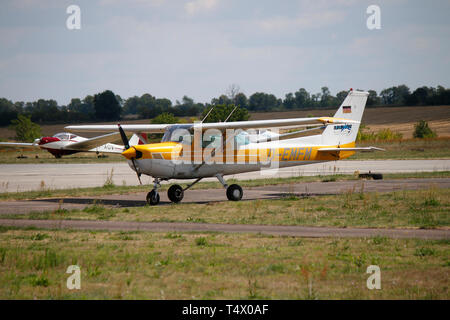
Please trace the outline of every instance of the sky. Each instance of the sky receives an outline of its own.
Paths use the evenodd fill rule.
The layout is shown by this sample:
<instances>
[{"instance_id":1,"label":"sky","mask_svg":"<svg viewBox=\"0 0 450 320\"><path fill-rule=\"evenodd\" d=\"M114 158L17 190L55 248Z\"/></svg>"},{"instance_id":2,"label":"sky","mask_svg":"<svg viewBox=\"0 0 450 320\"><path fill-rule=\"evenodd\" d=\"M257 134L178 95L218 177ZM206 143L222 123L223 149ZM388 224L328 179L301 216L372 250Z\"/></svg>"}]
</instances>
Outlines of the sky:
<instances>
[{"instance_id":1,"label":"sky","mask_svg":"<svg viewBox=\"0 0 450 320\"><path fill-rule=\"evenodd\" d=\"M159 98L170 98L174 103L186 95L200 102L210 102L212 98L225 93L231 84L236 84L248 96L256 92L271 93L282 99L288 93L304 88L313 93L320 92L322 86L328 86L332 94L351 88L380 90L394 85L405 84L413 89L425 85L450 87L450 1L396 0L379 1L349 0L186 0L2 0L0 15L0 96L15 101L33 101L39 99L54 99L61 105L68 104L72 98L82 98L108 89L124 98L149 93ZM380 9L381 29L369 30L366 22L370 15L366 11L369 5L378 5ZM80 7L80 29L68 29L65 22L71 17L66 11L71 4Z\"/></svg>"}]
</instances>

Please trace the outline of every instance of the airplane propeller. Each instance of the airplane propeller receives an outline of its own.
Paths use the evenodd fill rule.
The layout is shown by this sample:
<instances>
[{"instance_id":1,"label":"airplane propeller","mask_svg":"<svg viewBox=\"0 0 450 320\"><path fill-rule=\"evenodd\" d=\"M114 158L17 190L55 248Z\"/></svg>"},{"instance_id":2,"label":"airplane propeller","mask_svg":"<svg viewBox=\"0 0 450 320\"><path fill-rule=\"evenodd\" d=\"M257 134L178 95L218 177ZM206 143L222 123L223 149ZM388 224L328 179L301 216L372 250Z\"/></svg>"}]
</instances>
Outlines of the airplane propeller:
<instances>
[{"instance_id":1,"label":"airplane propeller","mask_svg":"<svg viewBox=\"0 0 450 320\"><path fill-rule=\"evenodd\" d=\"M125 151L131 148L135 149L136 154L138 154L140 152L133 147L130 147L128 139L125 133L120 124L118 124L119 131L125 148L124 152ZM141 174L137 169L137 167L135 161L135 157L132 157L131 160L135 171L137 175L139 181L142 186L142 183L140 178Z\"/></svg>"},{"instance_id":2,"label":"airplane propeller","mask_svg":"<svg viewBox=\"0 0 450 320\"><path fill-rule=\"evenodd\" d=\"M36 146L40 144L42 137L41 138L37 138L33 141L33 145L37 145Z\"/></svg>"}]
</instances>

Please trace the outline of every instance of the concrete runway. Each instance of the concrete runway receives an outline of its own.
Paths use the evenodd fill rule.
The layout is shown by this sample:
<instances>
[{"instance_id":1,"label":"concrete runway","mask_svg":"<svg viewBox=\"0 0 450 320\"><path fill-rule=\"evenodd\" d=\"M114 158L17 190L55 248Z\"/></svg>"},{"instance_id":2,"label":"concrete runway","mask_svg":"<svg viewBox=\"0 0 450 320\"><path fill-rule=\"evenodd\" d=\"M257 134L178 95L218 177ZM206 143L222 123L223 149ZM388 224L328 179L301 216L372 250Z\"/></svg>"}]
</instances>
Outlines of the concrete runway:
<instances>
[{"instance_id":1,"label":"concrete runway","mask_svg":"<svg viewBox=\"0 0 450 320\"><path fill-rule=\"evenodd\" d=\"M137 177L126 162L112 163L72 164L6 164L0 165L0 192L12 192L34 190L42 188L60 189L69 188L102 186L107 178L108 174L113 170L113 180L116 185L138 185ZM272 170L251 172L227 177L243 180L281 177L323 175L337 173L352 173L356 171L364 172L395 173L443 171L450 171L450 159L441 160L390 160L336 161ZM143 184L151 184L151 178L147 176L142 176ZM208 178L203 181L216 180L216 178Z\"/></svg>"}]
</instances>

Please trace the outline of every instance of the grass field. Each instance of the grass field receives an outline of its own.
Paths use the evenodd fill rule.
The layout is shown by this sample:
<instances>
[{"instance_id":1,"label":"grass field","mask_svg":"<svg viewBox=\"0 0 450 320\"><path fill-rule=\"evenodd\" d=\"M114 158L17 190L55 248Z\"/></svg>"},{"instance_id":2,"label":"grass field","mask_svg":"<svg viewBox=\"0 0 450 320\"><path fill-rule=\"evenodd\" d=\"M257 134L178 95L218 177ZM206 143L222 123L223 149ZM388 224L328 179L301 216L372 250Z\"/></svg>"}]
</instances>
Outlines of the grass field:
<instances>
[{"instance_id":1,"label":"grass field","mask_svg":"<svg viewBox=\"0 0 450 320\"><path fill-rule=\"evenodd\" d=\"M361 142L357 143L357 146L361 147L374 146L387 150L383 152L358 152L349 158L349 160L365 160L374 159L378 160L393 159L450 159L450 138L438 138L436 139L413 139L383 142L385 141Z\"/></svg>"},{"instance_id":2,"label":"grass field","mask_svg":"<svg viewBox=\"0 0 450 320\"><path fill-rule=\"evenodd\" d=\"M361 239L304 239L258 235L210 233L192 233L94 232L0 228L0 299L449 299L449 241L397 240L380 237ZM69 290L66 286L68 265L80 265L81 273L81 290ZM381 290L369 290L366 286L368 276L365 269L370 265L379 265L381 272Z\"/></svg>"},{"instance_id":3,"label":"grass field","mask_svg":"<svg viewBox=\"0 0 450 320\"><path fill-rule=\"evenodd\" d=\"M339 238L300 238L251 234L119 232L60 230L0 227L0 299L449 299L450 240L402 240L383 237L343 239ZM343 195L300 198L293 195L277 200L261 200L199 204L175 204L157 207L111 208L94 203L83 210L66 210L18 215L1 215L2 218L118 220L131 221L175 221L209 223L213 222L228 223L360 227L450 228L450 189L434 189L380 193L362 193L362 186ZM370 264L381 268L381 290L370 290L365 286L369 275L365 271ZM81 270L81 290L69 290L66 286L69 265L79 265ZM284 183L291 178L247 183ZM330 179L334 177L307 177L307 179ZM421 174L434 176L448 173ZM353 176L337 177L347 179Z\"/></svg>"},{"instance_id":4,"label":"grass field","mask_svg":"<svg viewBox=\"0 0 450 320\"><path fill-rule=\"evenodd\" d=\"M77 209L70 210L64 209L42 212L33 212L25 214L2 214L0 218L29 219L76 219L121 221L180 222L215 223L320 226L390 228L402 227L421 228L450 228L450 189L437 189L431 188L426 190L402 191L383 193L362 193L364 187L363 183L358 190L352 190L343 195L321 196L302 198L292 195L281 199L257 200L234 202L229 201L201 204L183 203L152 207L148 206L124 208L115 208L107 207L95 203L81 210Z\"/></svg>"}]
</instances>

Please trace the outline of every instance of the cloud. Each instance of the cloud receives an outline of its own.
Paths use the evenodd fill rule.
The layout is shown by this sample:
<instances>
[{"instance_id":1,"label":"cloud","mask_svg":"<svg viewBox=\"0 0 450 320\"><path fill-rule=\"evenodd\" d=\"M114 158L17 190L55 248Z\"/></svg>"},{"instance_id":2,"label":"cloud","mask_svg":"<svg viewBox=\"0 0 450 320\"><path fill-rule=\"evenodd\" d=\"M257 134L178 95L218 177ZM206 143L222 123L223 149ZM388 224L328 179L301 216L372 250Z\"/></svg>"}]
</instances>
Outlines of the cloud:
<instances>
[{"instance_id":1,"label":"cloud","mask_svg":"<svg viewBox=\"0 0 450 320\"><path fill-rule=\"evenodd\" d=\"M212 9L218 5L218 0L195 0L187 3L186 3L184 7L186 12L190 15L194 15L200 12L208 11Z\"/></svg>"},{"instance_id":2,"label":"cloud","mask_svg":"<svg viewBox=\"0 0 450 320\"><path fill-rule=\"evenodd\" d=\"M21 9L26 9L45 8L57 8L65 5L59 1L49 0L9 0L6 5L14 8ZM1 5L4 6L4 4Z\"/></svg>"},{"instance_id":3,"label":"cloud","mask_svg":"<svg viewBox=\"0 0 450 320\"><path fill-rule=\"evenodd\" d=\"M122 0L100 0L100 4L105 6L112 5L123 5L125 4L129 6L138 5L158 6L162 5L165 1L166 0L130 0L126 1Z\"/></svg>"},{"instance_id":4,"label":"cloud","mask_svg":"<svg viewBox=\"0 0 450 320\"><path fill-rule=\"evenodd\" d=\"M264 20L259 23L260 27L268 31L288 31L290 30L295 32L301 30L311 29L316 28L320 28L337 23L344 20L345 15L342 11L326 11L324 12L315 12L301 15L293 18L281 17L267 18L269 19Z\"/></svg>"}]
</instances>

